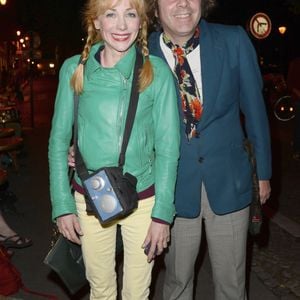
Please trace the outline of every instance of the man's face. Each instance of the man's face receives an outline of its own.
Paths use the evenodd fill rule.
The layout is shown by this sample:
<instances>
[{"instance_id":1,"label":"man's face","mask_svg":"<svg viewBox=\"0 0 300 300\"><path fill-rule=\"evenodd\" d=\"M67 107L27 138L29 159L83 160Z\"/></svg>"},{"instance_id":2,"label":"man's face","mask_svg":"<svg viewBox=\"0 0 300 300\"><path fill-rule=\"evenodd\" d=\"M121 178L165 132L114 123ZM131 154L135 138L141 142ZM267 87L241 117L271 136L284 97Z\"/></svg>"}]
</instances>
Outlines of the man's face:
<instances>
[{"instance_id":1,"label":"man's face","mask_svg":"<svg viewBox=\"0 0 300 300\"><path fill-rule=\"evenodd\" d=\"M177 44L182 45L193 36L195 29L198 24L200 20L201 14L201 0L158 0L158 16L160 20L160 23L165 33L168 35L172 42Z\"/></svg>"}]
</instances>

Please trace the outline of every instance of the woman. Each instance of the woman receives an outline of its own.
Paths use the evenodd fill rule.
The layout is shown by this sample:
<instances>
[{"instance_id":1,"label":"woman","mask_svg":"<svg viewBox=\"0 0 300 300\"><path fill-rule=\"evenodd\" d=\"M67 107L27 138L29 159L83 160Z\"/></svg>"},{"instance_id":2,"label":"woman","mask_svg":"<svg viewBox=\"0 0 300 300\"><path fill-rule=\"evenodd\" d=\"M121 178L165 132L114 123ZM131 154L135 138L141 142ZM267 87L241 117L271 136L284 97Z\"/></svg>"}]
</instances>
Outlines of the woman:
<instances>
[{"instance_id":1,"label":"woman","mask_svg":"<svg viewBox=\"0 0 300 300\"><path fill-rule=\"evenodd\" d=\"M117 293L115 267L116 224L120 224L124 246L124 261L122 299L148 299L153 257L162 253L169 240L169 224L173 222L174 213L173 198L179 149L179 121L173 77L165 63L156 57L149 56L147 45L147 0L89 0L86 5L84 13L85 28L88 34L86 43L81 54L66 60L60 71L60 78L49 144L50 180L50 188L53 211L52 215L58 226L60 232L71 241L82 244L86 273L91 289L91 299L116 299ZM74 199L69 188L68 175L67 154L72 134L73 116L73 92L79 93L78 130L78 146L89 171L94 171L102 167L117 166L127 110L130 96L133 70L137 46L142 53L145 60L139 77L139 89L140 93L137 111L126 154L124 172L129 172L137 178L137 191L139 195L138 207L133 213L106 226L102 226L95 216L86 213L86 205L79 178L75 176L75 194ZM144 255L144 248L149 245L150 249L148 255Z\"/></svg>"}]
</instances>

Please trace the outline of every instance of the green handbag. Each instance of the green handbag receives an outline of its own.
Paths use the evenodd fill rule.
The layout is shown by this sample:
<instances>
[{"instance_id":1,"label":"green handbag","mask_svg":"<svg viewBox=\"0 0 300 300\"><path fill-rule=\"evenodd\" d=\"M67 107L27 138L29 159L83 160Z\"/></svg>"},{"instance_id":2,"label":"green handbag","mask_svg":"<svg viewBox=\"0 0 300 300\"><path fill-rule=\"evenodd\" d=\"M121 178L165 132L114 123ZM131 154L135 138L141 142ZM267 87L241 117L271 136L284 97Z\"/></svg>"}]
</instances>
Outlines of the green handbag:
<instances>
[{"instance_id":1,"label":"green handbag","mask_svg":"<svg viewBox=\"0 0 300 300\"><path fill-rule=\"evenodd\" d=\"M75 294L77 292L86 285L89 284L85 276L85 268L83 259L82 254L81 246L77 244L71 242L65 238L58 231L55 226L53 236L52 247L45 258L44 263L52 269L60 278L68 289L71 294ZM117 226L116 253L117 256L123 251L123 244L121 234L120 226Z\"/></svg>"},{"instance_id":2,"label":"green handbag","mask_svg":"<svg viewBox=\"0 0 300 300\"><path fill-rule=\"evenodd\" d=\"M88 283L85 274L85 269L82 255L81 246L77 244L73 243L68 240L62 235L58 233L58 237L56 241L53 245L51 249L48 253L44 260L44 263L57 273L68 289L71 294L75 294L79 290ZM54 232L54 237L56 234Z\"/></svg>"}]
</instances>

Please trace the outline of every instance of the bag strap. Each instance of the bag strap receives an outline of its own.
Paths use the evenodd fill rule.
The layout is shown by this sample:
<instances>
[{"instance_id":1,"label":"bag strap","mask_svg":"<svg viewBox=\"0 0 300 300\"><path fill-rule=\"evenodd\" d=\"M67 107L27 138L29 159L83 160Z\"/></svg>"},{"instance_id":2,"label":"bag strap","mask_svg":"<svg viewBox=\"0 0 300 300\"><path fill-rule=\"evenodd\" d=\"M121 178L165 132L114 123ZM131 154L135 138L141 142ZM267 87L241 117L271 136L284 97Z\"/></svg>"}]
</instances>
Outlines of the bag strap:
<instances>
[{"instance_id":1,"label":"bag strap","mask_svg":"<svg viewBox=\"0 0 300 300\"><path fill-rule=\"evenodd\" d=\"M143 57L141 53L136 49L136 59L134 69L132 85L130 98L123 137L123 139L118 163L119 167L123 167L125 162L125 155L130 136L134 121L137 108L138 99L139 99L138 83L139 71L142 66L143 62ZM74 135L75 165L79 178L86 178L89 174L87 170L78 146L78 115L79 95L74 92Z\"/></svg>"},{"instance_id":2,"label":"bag strap","mask_svg":"<svg viewBox=\"0 0 300 300\"><path fill-rule=\"evenodd\" d=\"M133 78L131 92L129 105L126 120L121 150L119 158L119 167L123 167L125 163L125 155L130 136L134 121L137 108L138 98L139 100L138 80L139 74L139 70L142 66L143 62L143 58L141 53L136 49L136 60L134 68Z\"/></svg>"},{"instance_id":3,"label":"bag strap","mask_svg":"<svg viewBox=\"0 0 300 300\"><path fill-rule=\"evenodd\" d=\"M55 295L45 293L34 291L30 289L29 289L23 285L21 288L25 293L34 295L45 298L45 299L52 300L59 300L59 298Z\"/></svg>"}]
</instances>

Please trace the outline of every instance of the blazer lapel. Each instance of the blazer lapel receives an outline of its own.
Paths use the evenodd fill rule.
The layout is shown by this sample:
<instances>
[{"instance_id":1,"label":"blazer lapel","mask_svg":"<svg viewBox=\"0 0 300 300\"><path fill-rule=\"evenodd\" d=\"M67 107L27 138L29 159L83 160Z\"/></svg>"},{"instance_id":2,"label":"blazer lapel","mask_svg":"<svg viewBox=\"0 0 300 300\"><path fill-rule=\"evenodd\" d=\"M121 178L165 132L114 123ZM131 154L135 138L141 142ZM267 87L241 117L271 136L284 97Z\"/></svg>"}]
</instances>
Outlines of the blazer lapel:
<instances>
[{"instance_id":1,"label":"blazer lapel","mask_svg":"<svg viewBox=\"0 0 300 300\"><path fill-rule=\"evenodd\" d=\"M211 117L215 102L218 96L219 90L221 83L221 76L223 65L223 55L222 46L220 41L218 35L209 28L209 24L205 21L201 19L200 26L200 47L201 69L202 80L203 102L203 113L200 121L198 127L201 137L201 129L203 129Z\"/></svg>"}]
</instances>

